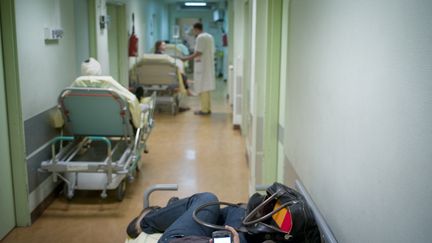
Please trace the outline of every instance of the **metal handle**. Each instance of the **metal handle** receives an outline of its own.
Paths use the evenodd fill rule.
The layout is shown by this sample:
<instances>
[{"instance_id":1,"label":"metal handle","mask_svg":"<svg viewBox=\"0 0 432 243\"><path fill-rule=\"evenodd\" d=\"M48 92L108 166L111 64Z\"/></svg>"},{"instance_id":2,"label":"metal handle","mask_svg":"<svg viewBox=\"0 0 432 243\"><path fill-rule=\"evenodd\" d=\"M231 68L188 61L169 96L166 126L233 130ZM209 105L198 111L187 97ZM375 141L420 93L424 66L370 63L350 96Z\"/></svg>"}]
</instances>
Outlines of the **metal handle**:
<instances>
[{"instance_id":1,"label":"metal handle","mask_svg":"<svg viewBox=\"0 0 432 243\"><path fill-rule=\"evenodd\" d=\"M143 208L147 208L150 206L149 199L150 196L152 192L157 191L177 191L178 189L178 184L154 184L146 189L144 192L143 201Z\"/></svg>"}]
</instances>

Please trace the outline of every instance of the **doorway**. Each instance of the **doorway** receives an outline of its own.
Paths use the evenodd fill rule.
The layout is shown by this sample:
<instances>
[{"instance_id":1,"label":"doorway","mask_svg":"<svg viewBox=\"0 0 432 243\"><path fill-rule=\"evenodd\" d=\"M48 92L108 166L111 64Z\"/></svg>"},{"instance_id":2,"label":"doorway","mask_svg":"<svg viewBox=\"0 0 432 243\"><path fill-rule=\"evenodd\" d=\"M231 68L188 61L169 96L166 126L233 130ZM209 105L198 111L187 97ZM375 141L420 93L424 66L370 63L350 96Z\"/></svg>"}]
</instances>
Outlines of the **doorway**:
<instances>
[{"instance_id":1,"label":"doorway","mask_svg":"<svg viewBox=\"0 0 432 243\"><path fill-rule=\"evenodd\" d=\"M128 73L127 71L128 67L127 46L128 48L127 41L126 16L126 12L125 5L107 4L107 13L110 19L108 27L108 43L109 57L110 75L116 80L124 86L128 88Z\"/></svg>"},{"instance_id":2,"label":"doorway","mask_svg":"<svg viewBox=\"0 0 432 243\"><path fill-rule=\"evenodd\" d=\"M16 224L15 219L15 213L12 177L12 172L10 154L8 125L6 103L5 82L3 66L3 52L1 30L1 25L0 28L0 134L2 134L0 137L0 203L0 214L2 219L0 221L0 239L2 239L7 233L13 229Z\"/></svg>"},{"instance_id":3,"label":"doorway","mask_svg":"<svg viewBox=\"0 0 432 243\"><path fill-rule=\"evenodd\" d=\"M177 18L176 21L176 25L179 26L180 34L180 40L185 41L188 48L190 49L194 47L195 45L195 36L193 36L192 31L193 25L198 22L201 22L201 19L195 18Z\"/></svg>"}]
</instances>

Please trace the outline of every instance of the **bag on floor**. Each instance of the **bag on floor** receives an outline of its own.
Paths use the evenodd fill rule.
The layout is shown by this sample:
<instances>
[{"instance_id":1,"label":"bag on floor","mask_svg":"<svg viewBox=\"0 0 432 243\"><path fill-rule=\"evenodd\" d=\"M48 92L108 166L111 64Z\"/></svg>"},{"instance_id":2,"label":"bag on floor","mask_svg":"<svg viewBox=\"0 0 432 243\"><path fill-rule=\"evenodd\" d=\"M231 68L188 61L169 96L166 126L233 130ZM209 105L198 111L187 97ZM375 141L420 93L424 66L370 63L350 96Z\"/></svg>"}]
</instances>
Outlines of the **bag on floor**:
<instances>
[{"instance_id":1,"label":"bag on floor","mask_svg":"<svg viewBox=\"0 0 432 243\"><path fill-rule=\"evenodd\" d=\"M242 221L242 225L235 229L239 232L245 233L248 243L276 242L297 243L317 243L321 242L320 233L315 221L313 214L302 195L293 189L279 183L275 183L266 190L267 194L263 195L256 193L250 198L246 208L246 214ZM207 207L217 205L219 206L224 205L228 206L241 207L243 204L235 204L224 202L215 201L204 204L194 210L192 217L199 224L217 230L225 230L224 226L212 224L201 220L197 217L197 213Z\"/></svg>"},{"instance_id":2,"label":"bag on floor","mask_svg":"<svg viewBox=\"0 0 432 243\"><path fill-rule=\"evenodd\" d=\"M275 183L266 190L267 195L254 194L249 200L247 207L246 215L243 221L243 225L247 230L247 234L248 242L262 242L266 241L283 242L321 242L320 238L320 234L312 212L302 195L293 189L279 183Z\"/></svg>"}]
</instances>

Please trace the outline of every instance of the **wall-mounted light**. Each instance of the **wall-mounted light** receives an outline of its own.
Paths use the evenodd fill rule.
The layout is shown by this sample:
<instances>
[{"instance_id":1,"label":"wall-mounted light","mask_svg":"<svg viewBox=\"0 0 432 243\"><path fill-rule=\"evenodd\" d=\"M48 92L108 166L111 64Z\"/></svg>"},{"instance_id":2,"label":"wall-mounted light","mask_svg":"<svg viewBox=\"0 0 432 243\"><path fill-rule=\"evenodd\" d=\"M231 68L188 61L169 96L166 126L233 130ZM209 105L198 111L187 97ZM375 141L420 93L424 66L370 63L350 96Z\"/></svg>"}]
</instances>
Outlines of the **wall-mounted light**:
<instances>
[{"instance_id":1,"label":"wall-mounted light","mask_svg":"<svg viewBox=\"0 0 432 243\"><path fill-rule=\"evenodd\" d=\"M207 6L207 3L205 2L185 2L184 5L188 7L203 7Z\"/></svg>"}]
</instances>

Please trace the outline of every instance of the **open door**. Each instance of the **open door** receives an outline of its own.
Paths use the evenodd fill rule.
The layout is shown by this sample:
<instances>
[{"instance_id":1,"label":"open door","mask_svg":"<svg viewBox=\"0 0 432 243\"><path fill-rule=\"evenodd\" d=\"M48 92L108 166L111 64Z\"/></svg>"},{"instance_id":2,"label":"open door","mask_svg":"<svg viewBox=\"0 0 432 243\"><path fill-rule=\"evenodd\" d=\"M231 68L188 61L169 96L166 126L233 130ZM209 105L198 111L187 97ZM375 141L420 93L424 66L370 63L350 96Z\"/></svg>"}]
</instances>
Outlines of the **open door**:
<instances>
[{"instance_id":1,"label":"open door","mask_svg":"<svg viewBox=\"0 0 432 243\"><path fill-rule=\"evenodd\" d=\"M1 133L0 140L0 213L1 217L0 224L0 240L10 231L13 229L16 224L15 219L14 197L12 179L12 172L10 154L8 129L7 112L6 106L5 85L3 58L3 51L1 33L1 24L0 26L0 135Z\"/></svg>"},{"instance_id":2,"label":"open door","mask_svg":"<svg viewBox=\"0 0 432 243\"><path fill-rule=\"evenodd\" d=\"M186 40L188 46L193 48L195 45L195 38L194 36L190 34L190 32L192 29L194 24L198 22L201 22L201 19L197 18L177 18L176 21L176 25L179 26L180 34L180 39L182 40Z\"/></svg>"},{"instance_id":3,"label":"open door","mask_svg":"<svg viewBox=\"0 0 432 243\"><path fill-rule=\"evenodd\" d=\"M125 5L111 4L107 4L107 13L110 18L110 22L108 26L108 47L109 55L110 75L116 80L124 86L128 88L128 55L127 51L128 45L127 40L128 34L127 35L126 17L126 12Z\"/></svg>"}]
</instances>

